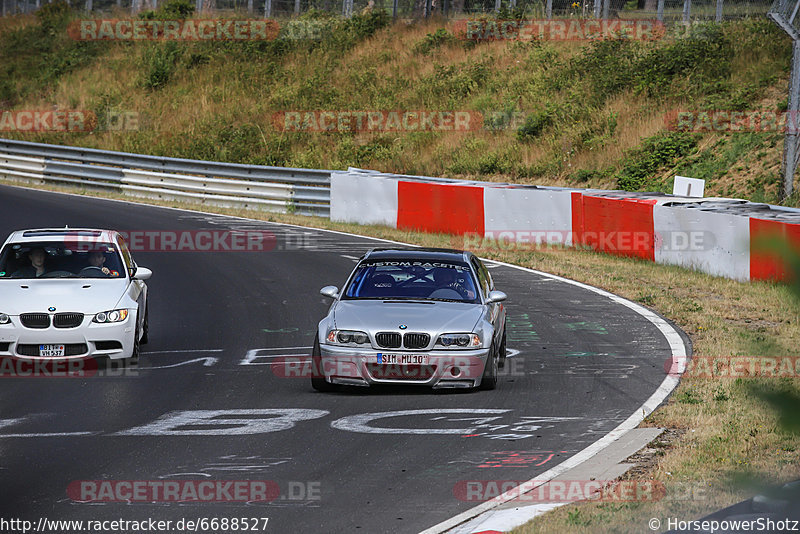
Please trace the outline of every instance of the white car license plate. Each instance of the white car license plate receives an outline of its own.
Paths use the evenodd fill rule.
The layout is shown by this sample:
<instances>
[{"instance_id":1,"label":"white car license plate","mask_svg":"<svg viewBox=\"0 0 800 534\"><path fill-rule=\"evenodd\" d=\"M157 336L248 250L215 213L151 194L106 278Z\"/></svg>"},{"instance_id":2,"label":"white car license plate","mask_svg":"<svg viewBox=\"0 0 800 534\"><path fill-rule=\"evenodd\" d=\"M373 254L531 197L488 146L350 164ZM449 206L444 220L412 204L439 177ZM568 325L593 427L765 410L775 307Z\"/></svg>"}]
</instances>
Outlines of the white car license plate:
<instances>
[{"instance_id":1,"label":"white car license plate","mask_svg":"<svg viewBox=\"0 0 800 534\"><path fill-rule=\"evenodd\" d=\"M377 353L377 364L418 365L427 365L429 360L428 355L414 354L395 354Z\"/></svg>"},{"instance_id":2,"label":"white car license plate","mask_svg":"<svg viewBox=\"0 0 800 534\"><path fill-rule=\"evenodd\" d=\"M42 357L63 357L65 352L64 345L39 345L39 355Z\"/></svg>"}]
</instances>

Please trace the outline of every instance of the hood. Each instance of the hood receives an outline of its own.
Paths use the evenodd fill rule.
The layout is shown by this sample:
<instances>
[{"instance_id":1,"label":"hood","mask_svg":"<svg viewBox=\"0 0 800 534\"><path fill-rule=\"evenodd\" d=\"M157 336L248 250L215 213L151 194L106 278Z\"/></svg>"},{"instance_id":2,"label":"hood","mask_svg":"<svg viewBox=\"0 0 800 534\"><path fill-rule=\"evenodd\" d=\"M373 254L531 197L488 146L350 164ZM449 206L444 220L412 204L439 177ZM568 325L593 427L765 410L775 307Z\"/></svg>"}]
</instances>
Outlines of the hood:
<instances>
[{"instance_id":1,"label":"hood","mask_svg":"<svg viewBox=\"0 0 800 534\"><path fill-rule=\"evenodd\" d=\"M55 307L57 312L80 312L86 314L92 314L107 310L114 309L127 289L127 281L123 279L60 279L6 280L0 281L0 312L12 315L29 312L48 312L49 307Z\"/></svg>"},{"instance_id":2,"label":"hood","mask_svg":"<svg viewBox=\"0 0 800 534\"><path fill-rule=\"evenodd\" d=\"M371 300L341 300L336 305L334 312L335 327L341 329L350 329L374 332L381 331L398 331L398 326L405 323L408 332L428 332L432 334L450 332L471 332L483 313L483 306L479 304L446 302L442 301L414 302Z\"/></svg>"}]
</instances>

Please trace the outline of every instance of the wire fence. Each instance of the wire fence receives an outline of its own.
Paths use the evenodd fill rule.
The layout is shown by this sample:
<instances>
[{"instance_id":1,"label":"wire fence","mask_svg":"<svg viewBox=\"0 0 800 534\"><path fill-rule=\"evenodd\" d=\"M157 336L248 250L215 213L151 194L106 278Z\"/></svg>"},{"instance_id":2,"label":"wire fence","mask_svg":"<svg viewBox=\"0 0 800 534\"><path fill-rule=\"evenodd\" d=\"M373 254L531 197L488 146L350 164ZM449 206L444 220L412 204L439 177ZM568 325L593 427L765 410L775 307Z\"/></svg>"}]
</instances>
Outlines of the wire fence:
<instances>
[{"instance_id":1,"label":"wire fence","mask_svg":"<svg viewBox=\"0 0 800 534\"><path fill-rule=\"evenodd\" d=\"M482 0L190 0L195 3L196 11L208 13L246 13L252 16L287 17L299 15L312 9L347 16L367 10L384 10L395 17L410 18L421 18L432 16L451 18L468 15L500 13L517 18L593 18L654 19L662 21L679 21L720 20L766 15L772 5L772 1L746 0ZM71 4L98 15L127 13L134 14L147 9L155 9L166 0L66 0ZM0 0L3 16L32 12L51 0Z\"/></svg>"}]
</instances>

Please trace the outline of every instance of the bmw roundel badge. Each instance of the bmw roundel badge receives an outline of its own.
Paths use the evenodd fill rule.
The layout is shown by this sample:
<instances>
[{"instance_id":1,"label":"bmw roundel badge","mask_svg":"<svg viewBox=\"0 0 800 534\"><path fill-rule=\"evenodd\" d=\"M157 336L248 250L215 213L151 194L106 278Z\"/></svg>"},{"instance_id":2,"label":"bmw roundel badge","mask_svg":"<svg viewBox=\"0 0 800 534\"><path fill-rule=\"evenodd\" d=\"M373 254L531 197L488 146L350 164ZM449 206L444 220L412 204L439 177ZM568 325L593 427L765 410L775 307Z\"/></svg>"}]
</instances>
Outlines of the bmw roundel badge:
<instances>
[{"instance_id":1,"label":"bmw roundel badge","mask_svg":"<svg viewBox=\"0 0 800 534\"><path fill-rule=\"evenodd\" d=\"M52 306L51 305L48 309L49 312L55 312L56 310L56 308Z\"/></svg>"},{"instance_id":2,"label":"bmw roundel badge","mask_svg":"<svg viewBox=\"0 0 800 534\"><path fill-rule=\"evenodd\" d=\"M407 329L407 325L403 324L401 324L400 326L399 324L399 329L403 330Z\"/></svg>"}]
</instances>

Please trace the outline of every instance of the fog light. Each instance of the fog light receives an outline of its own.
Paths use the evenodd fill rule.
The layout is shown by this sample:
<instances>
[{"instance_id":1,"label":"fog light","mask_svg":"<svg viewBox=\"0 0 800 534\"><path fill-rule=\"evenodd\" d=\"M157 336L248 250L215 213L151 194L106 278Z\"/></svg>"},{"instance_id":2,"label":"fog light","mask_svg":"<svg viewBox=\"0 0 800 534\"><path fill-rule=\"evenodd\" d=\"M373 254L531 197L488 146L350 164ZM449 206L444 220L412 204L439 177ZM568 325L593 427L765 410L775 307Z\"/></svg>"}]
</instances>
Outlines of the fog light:
<instances>
[{"instance_id":1,"label":"fog light","mask_svg":"<svg viewBox=\"0 0 800 534\"><path fill-rule=\"evenodd\" d=\"M452 367L451 370L451 375L455 377L459 376L461 372L459 367Z\"/></svg>"}]
</instances>

